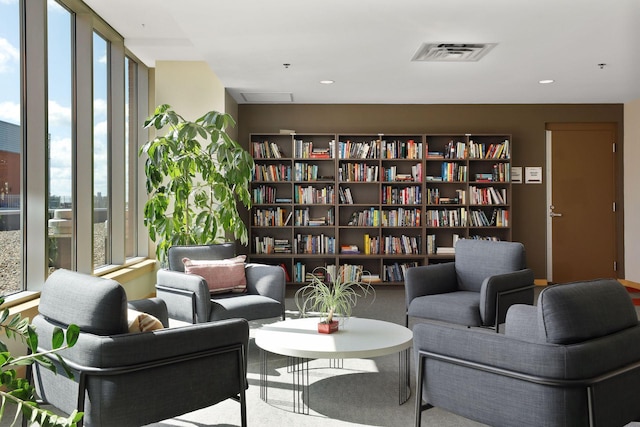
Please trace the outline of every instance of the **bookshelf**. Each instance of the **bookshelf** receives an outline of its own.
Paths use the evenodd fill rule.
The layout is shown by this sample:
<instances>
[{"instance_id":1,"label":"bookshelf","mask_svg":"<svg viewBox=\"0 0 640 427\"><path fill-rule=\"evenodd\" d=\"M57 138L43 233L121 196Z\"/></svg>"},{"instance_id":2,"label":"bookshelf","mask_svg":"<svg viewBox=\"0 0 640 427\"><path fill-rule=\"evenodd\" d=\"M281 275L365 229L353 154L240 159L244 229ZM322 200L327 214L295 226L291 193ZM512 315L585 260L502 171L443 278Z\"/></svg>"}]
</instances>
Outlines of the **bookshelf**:
<instances>
[{"instance_id":1,"label":"bookshelf","mask_svg":"<svg viewBox=\"0 0 640 427\"><path fill-rule=\"evenodd\" d=\"M373 275L373 283L401 285L407 267L449 261L454 258L453 246L458 238L511 240L511 187L510 178L511 134L334 134L316 133L285 135L281 134L256 133L250 135L250 148L256 163L252 185L253 205L251 211L249 260L281 265L286 269L289 284L303 284L316 266L358 265Z\"/></svg>"}]
</instances>

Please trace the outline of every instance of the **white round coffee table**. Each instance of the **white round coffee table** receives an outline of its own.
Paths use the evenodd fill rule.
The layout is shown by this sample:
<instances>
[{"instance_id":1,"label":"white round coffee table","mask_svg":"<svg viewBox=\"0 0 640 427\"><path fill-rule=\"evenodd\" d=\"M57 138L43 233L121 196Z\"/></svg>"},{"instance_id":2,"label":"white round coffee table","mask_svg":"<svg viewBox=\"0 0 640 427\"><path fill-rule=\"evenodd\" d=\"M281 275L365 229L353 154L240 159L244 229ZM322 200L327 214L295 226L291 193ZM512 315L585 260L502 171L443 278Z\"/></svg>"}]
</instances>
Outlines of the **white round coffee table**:
<instances>
[{"instance_id":1,"label":"white round coffee table","mask_svg":"<svg viewBox=\"0 0 640 427\"><path fill-rule=\"evenodd\" d=\"M409 376L409 350L412 345L413 334L411 330L398 324L377 320L351 317L341 322L339 331L331 334L322 334L317 332L318 318L291 319L264 326L256 330L255 343L261 350L261 372L260 376L261 398L267 402L267 352L289 357L289 370L293 372L294 412L308 413L308 405L304 405L300 397L300 392L308 397L308 359L371 358L395 353L399 353L399 403L403 405L410 397Z\"/></svg>"}]
</instances>

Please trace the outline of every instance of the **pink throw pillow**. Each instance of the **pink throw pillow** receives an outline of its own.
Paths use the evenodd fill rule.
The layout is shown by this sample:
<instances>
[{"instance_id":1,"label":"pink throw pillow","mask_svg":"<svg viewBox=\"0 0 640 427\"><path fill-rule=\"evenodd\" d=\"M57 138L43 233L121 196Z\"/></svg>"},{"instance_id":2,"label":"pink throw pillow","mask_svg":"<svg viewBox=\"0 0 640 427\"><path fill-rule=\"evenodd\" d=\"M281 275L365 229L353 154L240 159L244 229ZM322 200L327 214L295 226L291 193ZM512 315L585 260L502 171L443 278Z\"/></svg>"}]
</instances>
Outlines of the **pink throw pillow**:
<instances>
[{"instance_id":1,"label":"pink throw pillow","mask_svg":"<svg viewBox=\"0 0 640 427\"><path fill-rule=\"evenodd\" d=\"M192 260L186 257L182 259L187 274L195 274L201 276L207 283L210 293L217 293L230 292L241 293L246 291L246 286L245 265L246 255L239 255L234 258L221 260Z\"/></svg>"}]
</instances>

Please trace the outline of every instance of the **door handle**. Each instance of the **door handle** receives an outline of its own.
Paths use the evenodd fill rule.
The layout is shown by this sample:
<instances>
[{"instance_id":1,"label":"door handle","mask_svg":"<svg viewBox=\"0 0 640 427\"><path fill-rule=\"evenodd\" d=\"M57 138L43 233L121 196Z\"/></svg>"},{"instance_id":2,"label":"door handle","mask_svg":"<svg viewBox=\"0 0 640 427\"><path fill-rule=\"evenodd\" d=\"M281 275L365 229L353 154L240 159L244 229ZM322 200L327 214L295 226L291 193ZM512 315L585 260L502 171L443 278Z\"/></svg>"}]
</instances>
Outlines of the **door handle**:
<instances>
[{"instance_id":1,"label":"door handle","mask_svg":"<svg viewBox=\"0 0 640 427\"><path fill-rule=\"evenodd\" d=\"M554 205L550 205L549 208L549 216L553 218L554 217L562 217L562 213L556 213L552 210L556 209Z\"/></svg>"}]
</instances>

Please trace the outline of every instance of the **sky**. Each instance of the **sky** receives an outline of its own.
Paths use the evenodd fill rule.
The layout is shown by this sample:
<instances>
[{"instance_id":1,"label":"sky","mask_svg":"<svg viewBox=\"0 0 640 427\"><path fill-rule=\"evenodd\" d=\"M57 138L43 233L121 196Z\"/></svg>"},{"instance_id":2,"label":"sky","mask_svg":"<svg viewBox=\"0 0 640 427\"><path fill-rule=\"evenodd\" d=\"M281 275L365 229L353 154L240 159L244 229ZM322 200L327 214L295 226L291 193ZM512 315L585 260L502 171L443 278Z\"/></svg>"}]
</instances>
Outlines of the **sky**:
<instances>
[{"instance_id":1,"label":"sky","mask_svg":"<svg viewBox=\"0 0 640 427\"><path fill-rule=\"evenodd\" d=\"M50 145L50 194L70 198L72 189L72 147L71 52L71 14L53 0L48 0L48 16L49 82L48 86L49 98L48 102ZM18 0L0 0L0 120L20 125L20 52L19 7ZM106 43L98 36L94 34L94 135L94 194L100 193L104 196L108 195L107 175L107 82Z\"/></svg>"}]
</instances>

